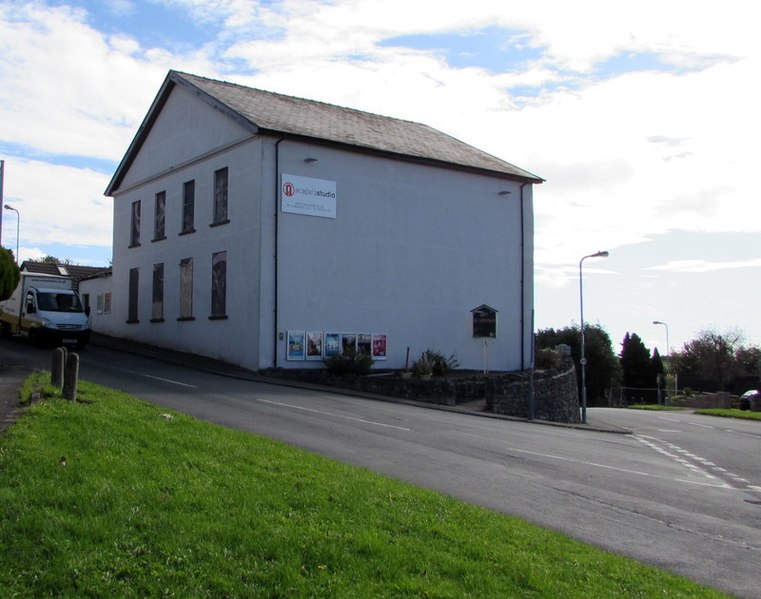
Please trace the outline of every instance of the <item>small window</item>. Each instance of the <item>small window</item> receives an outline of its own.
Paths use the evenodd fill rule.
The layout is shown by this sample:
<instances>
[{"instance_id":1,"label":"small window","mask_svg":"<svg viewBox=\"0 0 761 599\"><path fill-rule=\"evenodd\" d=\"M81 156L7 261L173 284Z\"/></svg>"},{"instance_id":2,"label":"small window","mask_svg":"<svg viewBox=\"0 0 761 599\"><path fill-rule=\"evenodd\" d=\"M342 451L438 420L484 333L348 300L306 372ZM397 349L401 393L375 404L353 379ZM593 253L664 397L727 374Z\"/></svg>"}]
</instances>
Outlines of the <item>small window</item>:
<instances>
[{"instance_id":1,"label":"small window","mask_svg":"<svg viewBox=\"0 0 761 599\"><path fill-rule=\"evenodd\" d=\"M139 279L139 268L133 268L129 270L128 308L128 318L127 323L139 323L138 314Z\"/></svg>"},{"instance_id":2,"label":"small window","mask_svg":"<svg viewBox=\"0 0 761 599\"><path fill-rule=\"evenodd\" d=\"M154 227L154 241L165 239L166 191L161 191L155 195Z\"/></svg>"},{"instance_id":3,"label":"small window","mask_svg":"<svg viewBox=\"0 0 761 599\"><path fill-rule=\"evenodd\" d=\"M111 300L112 296L111 292L105 292L103 298L103 313L106 314L110 314L111 312Z\"/></svg>"},{"instance_id":4,"label":"small window","mask_svg":"<svg viewBox=\"0 0 761 599\"><path fill-rule=\"evenodd\" d=\"M132 202L131 213L131 224L130 247L140 246L140 240L141 200Z\"/></svg>"},{"instance_id":5,"label":"small window","mask_svg":"<svg viewBox=\"0 0 761 599\"><path fill-rule=\"evenodd\" d=\"M63 265L58 264L60 265L57 265L57 269L60 275L67 276L69 276L69 273L67 267Z\"/></svg>"},{"instance_id":6,"label":"small window","mask_svg":"<svg viewBox=\"0 0 761 599\"><path fill-rule=\"evenodd\" d=\"M163 322L164 320L163 308L164 304L164 263L154 264L153 271L152 300L152 315L151 322Z\"/></svg>"},{"instance_id":7,"label":"small window","mask_svg":"<svg viewBox=\"0 0 761 599\"><path fill-rule=\"evenodd\" d=\"M180 313L179 320L193 320L193 258L186 258L180 261Z\"/></svg>"},{"instance_id":8,"label":"small window","mask_svg":"<svg viewBox=\"0 0 761 599\"><path fill-rule=\"evenodd\" d=\"M219 252L212 255L212 283L211 314L210 318L222 318L226 317L226 276L227 252Z\"/></svg>"},{"instance_id":9,"label":"small window","mask_svg":"<svg viewBox=\"0 0 761 599\"><path fill-rule=\"evenodd\" d=\"M228 168L226 167L215 171L214 176L214 192L213 225L228 223Z\"/></svg>"},{"instance_id":10,"label":"small window","mask_svg":"<svg viewBox=\"0 0 761 599\"><path fill-rule=\"evenodd\" d=\"M194 232L194 209L195 187L195 181L191 180L183 184L183 201L181 234L186 234Z\"/></svg>"},{"instance_id":11,"label":"small window","mask_svg":"<svg viewBox=\"0 0 761 599\"><path fill-rule=\"evenodd\" d=\"M104 311L104 294L97 294L96 299L96 313L101 315Z\"/></svg>"}]
</instances>

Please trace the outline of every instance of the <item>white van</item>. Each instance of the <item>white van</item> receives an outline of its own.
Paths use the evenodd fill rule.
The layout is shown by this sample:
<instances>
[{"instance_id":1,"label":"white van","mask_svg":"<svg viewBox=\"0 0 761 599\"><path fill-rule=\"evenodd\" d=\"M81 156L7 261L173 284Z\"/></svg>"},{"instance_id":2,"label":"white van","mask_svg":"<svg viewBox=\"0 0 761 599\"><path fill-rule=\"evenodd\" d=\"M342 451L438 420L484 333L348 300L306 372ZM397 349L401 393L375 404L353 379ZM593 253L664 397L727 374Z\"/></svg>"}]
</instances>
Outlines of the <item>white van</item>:
<instances>
[{"instance_id":1,"label":"white van","mask_svg":"<svg viewBox=\"0 0 761 599\"><path fill-rule=\"evenodd\" d=\"M79 349L84 348L90 337L89 310L84 308L77 292L73 290L73 281L70 277L28 273L21 273L19 284L9 299L0 303L0 328L2 333L21 336L37 342L70 345L74 345Z\"/></svg>"}]
</instances>

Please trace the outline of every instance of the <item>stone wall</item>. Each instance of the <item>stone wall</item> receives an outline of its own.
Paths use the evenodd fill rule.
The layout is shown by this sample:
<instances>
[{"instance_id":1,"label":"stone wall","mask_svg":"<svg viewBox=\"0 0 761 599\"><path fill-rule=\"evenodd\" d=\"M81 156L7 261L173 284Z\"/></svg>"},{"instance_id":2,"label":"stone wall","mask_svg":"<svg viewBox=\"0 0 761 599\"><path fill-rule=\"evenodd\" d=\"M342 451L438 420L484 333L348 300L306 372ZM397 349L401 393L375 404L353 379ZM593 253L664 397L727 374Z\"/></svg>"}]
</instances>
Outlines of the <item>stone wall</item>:
<instances>
[{"instance_id":1,"label":"stone wall","mask_svg":"<svg viewBox=\"0 0 761 599\"><path fill-rule=\"evenodd\" d=\"M570 423L580 423L580 406L575 368L572 363L566 363L560 368L543 371L534 371L534 419ZM495 413L525 418L529 418L530 374L522 372L491 379L492 388L487 395L487 408Z\"/></svg>"},{"instance_id":2,"label":"stone wall","mask_svg":"<svg viewBox=\"0 0 761 599\"><path fill-rule=\"evenodd\" d=\"M454 406L459 404L483 400L486 411L522 418L529 418L530 371L484 374L477 373L467 374L455 373L425 381L417 379L403 379L398 372L369 375L336 375L326 370L284 371L269 370L263 373L272 376L285 376L289 378L322 385L440 405ZM580 421L580 408L575 369L571 361L565 361L557 368L534 371L534 419L575 423Z\"/></svg>"}]
</instances>

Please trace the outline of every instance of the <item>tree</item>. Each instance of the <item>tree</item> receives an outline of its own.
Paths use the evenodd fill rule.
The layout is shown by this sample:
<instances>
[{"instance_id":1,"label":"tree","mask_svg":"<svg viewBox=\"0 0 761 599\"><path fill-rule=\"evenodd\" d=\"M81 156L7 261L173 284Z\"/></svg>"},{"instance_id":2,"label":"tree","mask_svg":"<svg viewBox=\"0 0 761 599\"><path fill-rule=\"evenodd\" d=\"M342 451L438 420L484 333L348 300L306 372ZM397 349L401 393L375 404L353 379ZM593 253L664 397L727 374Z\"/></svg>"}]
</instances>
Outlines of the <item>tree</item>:
<instances>
[{"instance_id":1,"label":"tree","mask_svg":"<svg viewBox=\"0 0 761 599\"><path fill-rule=\"evenodd\" d=\"M605 391L611 387L619 384L621 376L621 367L618 359L613 350L610 338L605 330L598 325L585 325L585 355L587 359L586 378L588 405L607 405L605 398ZM580 376L581 370L580 361L580 330L578 326L572 326L557 330L550 328L537 331L536 349L551 349L560 344L571 346L571 354L578 374L577 379L581 385Z\"/></svg>"},{"instance_id":2,"label":"tree","mask_svg":"<svg viewBox=\"0 0 761 599\"><path fill-rule=\"evenodd\" d=\"M653 388L656 383L654 369L650 351L644 344L639 336L635 333L631 334L627 332L624 338L620 357L623 376L623 386L642 389L647 388Z\"/></svg>"},{"instance_id":3,"label":"tree","mask_svg":"<svg viewBox=\"0 0 761 599\"><path fill-rule=\"evenodd\" d=\"M728 382L732 380L739 372L736 355L741 346L742 334L738 331L731 331L721 334L713 330L707 329L700 332L698 338L684 344L682 351L674 356L676 371L681 374L692 375L710 380L717 390L724 391Z\"/></svg>"},{"instance_id":4,"label":"tree","mask_svg":"<svg viewBox=\"0 0 761 599\"><path fill-rule=\"evenodd\" d=\"M17 286L20 278L20 273L19 268L15 261L12 250L4 248L0 248L0 301L4 300L9 298Z\"/></svg>"},{"instance_id":5,"label":"tree","mask_svg":"<svg viewBox=\"0 0 761 599\"><path fill-rule=\"evenodd\" d=\"M39 263L56 264L67 265L71 265L74 263L69 259L60 259L54 256L50 255L45 256L40 258L30 259L26 261L30 262Z\"/></svg>"}]
</instances>

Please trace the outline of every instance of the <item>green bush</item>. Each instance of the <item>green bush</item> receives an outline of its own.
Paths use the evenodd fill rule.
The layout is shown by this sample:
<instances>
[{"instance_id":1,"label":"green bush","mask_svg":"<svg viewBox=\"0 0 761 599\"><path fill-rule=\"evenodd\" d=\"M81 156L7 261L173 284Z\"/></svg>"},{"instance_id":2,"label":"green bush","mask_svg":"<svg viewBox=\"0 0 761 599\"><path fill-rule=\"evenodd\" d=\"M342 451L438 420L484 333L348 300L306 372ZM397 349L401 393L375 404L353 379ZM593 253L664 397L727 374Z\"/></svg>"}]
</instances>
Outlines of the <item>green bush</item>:
<instances>
[{"instance_id":1,"label":"green bush","mask_svg":"<svg viewBox=\"0 0 761 599\"><path fill-rule=\"evenodd\" d=\"M442 353L429 349L428 349L422 354L431 365L433 374L438 376L446 374L448 371L453 370L459 367L459 363L453 353L449 357L445 357Z\"/></svg>"},{"instance_id":2,"label":"green bush","mask_svg":"<svg viewBox=\"0 0 761 599\"><path fill-rule=\"evenodd\" d=\"M352 348L348 348L343 353L331 356L323 361L330 372L340 375L347 374L365 374L369 373L373 365L373 360L370 355Z\"/></svg>"}]
</instances>

